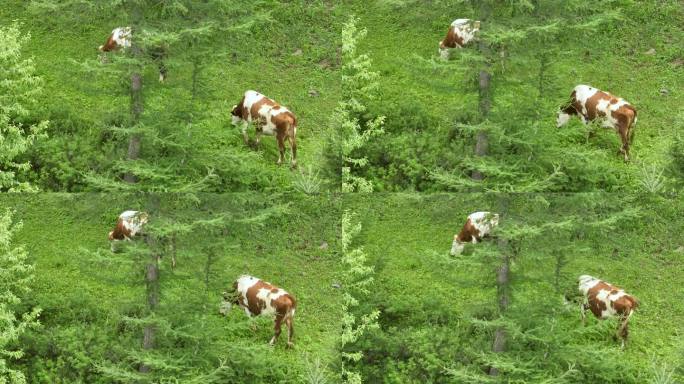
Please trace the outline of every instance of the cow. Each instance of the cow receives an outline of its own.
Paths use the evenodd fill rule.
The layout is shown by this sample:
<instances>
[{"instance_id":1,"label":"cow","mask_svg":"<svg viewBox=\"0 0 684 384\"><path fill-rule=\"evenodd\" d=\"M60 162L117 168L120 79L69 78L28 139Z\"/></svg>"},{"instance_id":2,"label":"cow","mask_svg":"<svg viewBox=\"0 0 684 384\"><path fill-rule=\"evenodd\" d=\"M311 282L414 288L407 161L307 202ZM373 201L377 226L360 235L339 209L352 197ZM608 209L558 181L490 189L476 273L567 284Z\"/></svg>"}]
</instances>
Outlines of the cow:
<instances>
[{"instance_id":1,"label":"cow","mask_svg":"<svg viewBox=\"0 0 684 384\"><path fill-rule=\"evenodd\" d=\"M111 250L115 251L114 241L120 241L125 240L129 241L142 231L143 227L148 221L148 214L144 212L128 210L119 215L115 229L109 232L108 238L111 242Z\"/></svg>"},{"instance_id":2,"label":"cow","mask_svg":"<svg viewBox=\"0 0 684 384\"><path fill-rule=\"evenodd\" d=\"M449 54L449 48L462 48L472 40L475 38L475 34L479 31L480 25L480 21L473 21L469 19L458 19L453 21L448 30L446 37L439 42L439 47L440 55L443 59L447 59Z\"/></svg>"},{"instance_id":3,"label":"cow","mask_svg":"<svg viewBox=\"0 0 684 384\"><path fill-rule=\"evenodd\" d=\"M557 120L557 127L559 128L567 124L567 123L573 115L578 115L585 125L594 120L602 120L602 127L615 129L621 139L622 143L620 151L624 156L624 162L629 161L629 147L633 138L634 130L637 120L637 111L632 105L623 99L612 95L609 93L587 85L577 85L572 92L570 100L566 105L561 107L558 113Z\"/></svg>"},{"instance_id":4,"label":"cow","mask_svg":"<svg viewBox=\"0 0 684 384\"><path fill-rule=\"evenodd\" d=\"M275 135L279 149L279 157L277 162L280 166L284 160L285 140L289 141L292 155L291 166L296 169L296 152L297 148L296 143L297 120L295 116L291 111L256 91L247 90L238 104L233 106L231 113L232 117L232 124L235 126L242 125L241 130L245 144L249 145L249 138L246 131L251 122L256 122L256 145L259 146L261 134L271 135Z\"/></svg>"},{"instance_id":5,"label":"cow","mask_svg":"<svg viewBox=\"0 0 684 384\"><path fill-rule=\"evenodd\" d=\"M581 275L578 280L579 282L579 290L584 296L584 300L580 307L581 317L583 325L586 325L586 310L589 309L598 319L602 320L614 317L619 317L619 323L615 337L622 340L622 348L624 348L628 337L628 321L631 316L639 305L639 303L635 297L628 294L623 290L604 281L588 275Z\"/></svg>"},{"instance_id":6,"label":"cow","mask_svg":"<svg viewBox=\"0 0 684 384\"><path fill-rule=\"evenodd\" d=\"M98 50L101 52L112 52L120 50L126 50L132 46L132 27L118 27L113 30L104 45L99 46ZM158 64L159 72L159 82L164 82L167 76L168 72L163 60L166 55L166 51L164 47L159 46L151 49L148 55Z\"/></svg>"},{"instance_id":7,"label":"cow","mask_svg":"<svg viewBox=\"0 0 684 384\"><path fill-rule=\"evenodd\" d=\"M293 319L296 308L296 302L294 297L284 290L253 276L246 275L242 275L233 284L232 290L223 292L223 298L219 311L221 315L226 316L230 310L233 304L238 305L243 308L248 317L259 316L271 316L275 315L274 327L275 333L269 343L271 345L275 344L281 332L281 325L284 320L286 324L288 332L287 348L294 346L292 339L294 334L293 325Z\"/></svg>"},{"instance_id":8,"label":"cow","mask_svg":"<svg viewBox=\"0 0 684 384\"><path fill-rule=\"evenodd\" d=\"M481 241L484 237L489 235L492 230L498 225L499 219L499 215L488 212L476 212L468 215L466 222L460 232L454 236L450 253L453 257L461 254L466 244L471 242L474 244Z\"/></svg>"}]
</instances>

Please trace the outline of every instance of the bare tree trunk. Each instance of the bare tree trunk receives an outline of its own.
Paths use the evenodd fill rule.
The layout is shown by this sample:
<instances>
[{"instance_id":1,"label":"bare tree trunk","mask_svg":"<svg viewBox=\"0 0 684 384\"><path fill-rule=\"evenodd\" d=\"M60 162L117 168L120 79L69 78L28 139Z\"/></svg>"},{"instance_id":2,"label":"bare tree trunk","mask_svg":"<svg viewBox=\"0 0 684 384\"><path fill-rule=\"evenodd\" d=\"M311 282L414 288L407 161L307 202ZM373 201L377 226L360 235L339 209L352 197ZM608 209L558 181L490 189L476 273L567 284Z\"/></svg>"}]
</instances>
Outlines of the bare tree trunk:
<instances>
[{"instance_id":1,"label":"bare tree trunk","mask_svg":"<svg viewBox=\"0 0 684 384\"><path fill-rule=\"evenodd\" d=\"M481 121L485 121L487 118L491 108L491 75L489 71L489 63L486 67L479 72L479 106ZM475 155L479 157L487 156L488 150L488 136L486 131L480 130L477 135L475 150ZM471 175L471 178L475 180L482 180L484 177L483 173L479 170L474 170ZM483 41L478 44L483 55L487 55L489 50Z\"/></svg>"},{"instance_id":2,"label":"bare tree trunk","mask_svg":"<svg viewBox=\"0 0 684 384\"><path fill-rule=\"evenodd\" d=\"M497 293L499 312L502 314L506 312L510 303L510 256L507 241L502 238L499 242L499 248L503 250L502 263L497 272ZM500 353L506 351L506 332L504 328L500 327L495 332L492 350L495 353ZM499 372L495 367L490 367L489 372L489 376L498 376Z\"/></svg>"},{"instance_id":3,"label":"bare tree trunk","mask_svg":"<svg viewBox=\"0 0 684 384\"><path fill-rule=\"evenodd\" d=\"M151 252L145 268L146 297L147 305L147 311L148 315L153 314L159 303L159 294L160 290L159 281L159 260L161 249L156 238L152 235L145 235L145 242ZM149 350L154 349L155 345L156 328L156 324L147 324L143 330L143 350ZM151 203L148 211L150 215L156 215L159 211L160 200L158 196L153 195L151 198ZM139 368L139 372L144 373L149 373L152 368L143 363Z\"/></svg>"},{"instance_id":4,"label":"bare tree trunk","mask_svg":"<svg viewBox=\"0 0 684 384\"><path fill-rule=\"evenodd\" d=\"M146 271L145 276L148 313L153 313L156 309L159 303L159 269L158 260L159 256L157 253L158 249L155 240L148 236L146 240L149 246L153 251L147 264L145 270ZM142 346L144 350L149 350L155 347L156 326L153 324L147 324L143 330L143 344ZM145 364L141 364L139 368L140 372L146 373L150 371L150 367Z\"/></svg>"},{"instance_id":5,"label":"bare tree trunk","mask_svg":"<svg viewBox=\"0 0 684 384\"><path fill-rule=\"evenodd\" d=\"M136 71L131 76L131 107L132 125L137 125L143 111L142 76L140 72ZM141 138L139 133L133 133L129 140L129 143L127 157L128 160L135 160L139 158L141 147ZM124 181L128 183L135 183L138 181L137 177L130 172L127 172L124 176ZM132 49L132 53L135 58L140 58L141 54L140 48L134 46Z\"/></svg>"}]
</instances>

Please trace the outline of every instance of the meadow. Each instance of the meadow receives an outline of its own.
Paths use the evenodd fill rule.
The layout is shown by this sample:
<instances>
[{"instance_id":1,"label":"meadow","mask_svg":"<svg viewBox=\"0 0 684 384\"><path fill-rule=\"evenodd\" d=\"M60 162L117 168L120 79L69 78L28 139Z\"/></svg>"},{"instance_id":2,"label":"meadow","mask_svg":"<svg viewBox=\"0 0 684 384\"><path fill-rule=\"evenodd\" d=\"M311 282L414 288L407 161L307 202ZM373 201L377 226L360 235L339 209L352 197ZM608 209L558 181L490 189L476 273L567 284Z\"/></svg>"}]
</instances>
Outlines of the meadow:
<instances>
[{"instance_id":1,"label":"meadow","mask_svg":"<svg viewBox=\"0 0 684 384\"><path fill-rule=\"evenodd\" d=\"M374 269L375 288L365 299L363 306L380 309L379 329L367 333L354 347L364 351L364 357L358 365L367 382L382 383L542 383L661 383L682 381L683 352L681 315L684 310L681 290L674 289L684 276L679 268L684 252L684 243L680 233L684 224L680 216L684 201L641 196L638 204L632 200L618 200L606 193L568 194L431 194L381 194L370 196L345 195L345 207L357 212L362 229L354 243L365 251ZM567 302L578 297L577 278L584 273L595 276L623 288L640 300L640 307L630 320L630 339L624 351L613 337L616 320L597 321L590 313L586 327L581 326L578 302ZM452 238L460 230L468 214L479 209L501 214L500 226L493 234L498 238L509 238L510 246L502 246L497 239L490 239L475 246L468 245L462 256L449 256ZM503 312L498 309L497 271L503 254L511 255L509 308ZM492 353L494 333L499 326L507 331L506 352ZM491 366L499 368L499 376L488 375ZM664 372L674 375L669 382L662 378Z\"/></svg>"},{"instance_id":2,"label":"meadow","mask_svg":"<svg viewBox=\"0 0 684 384\"><path fill-rule=\"evenodd\" d=\"M323 374L327 366L338 364L337 341L340 325L340 292L332 286L339 279L338 200L290 198L287 205L273 199L236 194L206 195L188 203L187 197L169 194L153 197L148 195L108 196L97 194L37 194L33 195L3 195L0 200L1 211L11 208L14 218L24 224L14 238L14 246L24 245L35 268L31 294L26 296L20 310L41 307L40 325L24 334L18 344L23 345L24 355L18 364L30 383L191 382L204 383L219 382L224 383L303 382L311 372ZM223 224L212 229L201 227L176 238L176 267L172 268L169 253L160 260L159 305L152 316L146 316L145 257L133 252L111 253L107 236L121 210L146 207L157 198L159 211L151 218L150 225L173 218L174 223L188 223L194 220L223 218ZM235 309L224 319L218 312L221 295L240 274L251 274L289 290L298 301L295 323L295 347L287 350L283 336L273 348L267 344L273 334L273 319L261 317L251 321L242 310ZM142 350L143 326L153 321L158 330L155 350ZM151 364L153 373L146 376L137 372L142 361Z\"/></svg>"},{"instance_id":3,"label":"meadow","mask_svg":"<svg viewBox=\"0 0 684 384\"><path fill-rule=\"evenodd\" d=\"M143 136L139 163L134 171L139 177L138 190L182 191L187 184L201 184L200 191L231 192L249 190L296 191L301 182L311 181L323 190L334 189L335 170L329 170L326 160L329 115L338 98L336 42L340 31L335 26L336 8L326 3L285 4L241 1L215 5L216 9L203 9L208 4L192 3L188 13L177 15L174 9L141 6L145 11L145 30L153 34L151 41L165 40L168 77L164 83L159 83L156 63L143 59L138 62L120 52L107 54L104 65L97 49L115 28L131 24L133 17L129 8L111 8L105 3L55 4L9 0L0 11L0 23L7 26L15 22L22 34L31 36L22 46L22 57L34 59L36 75L43 79L42 90L24 121L50 120L45 136L36 141L20 159L31 162L31 170L20 176L42 190L75 192L112 189L125 171L129 137L137 133ZM287 165L277 166L277 147L274 137L265 137L259 151L244 145L239 129L231 124L230 111L248 89L254 89L290 108L298 117L299 170L290 170ZM142 73L143 111L137 122L131 115L131 72ZM249 129L251 140L255 137L254 127Z\"/></svg>"}]
</instances>

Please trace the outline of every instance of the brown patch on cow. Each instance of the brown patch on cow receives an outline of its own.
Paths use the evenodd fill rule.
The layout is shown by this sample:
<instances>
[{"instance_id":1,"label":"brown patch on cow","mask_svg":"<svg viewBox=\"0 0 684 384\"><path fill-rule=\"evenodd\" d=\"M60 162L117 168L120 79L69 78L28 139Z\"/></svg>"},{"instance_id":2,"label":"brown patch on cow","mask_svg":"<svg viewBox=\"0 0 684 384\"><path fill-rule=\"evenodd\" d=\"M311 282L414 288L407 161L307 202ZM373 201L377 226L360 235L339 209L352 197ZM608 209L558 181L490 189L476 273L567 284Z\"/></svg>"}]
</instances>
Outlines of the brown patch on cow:
<instances>
[{"instance_id":1,"label":"brown patch on cow","mask_svg":"<svg viewBox=\"0 0 684 384\"><path fill-rule=\"evenodd\" d=\"M586 112L585 117L589 120L593 120L599 117L605 116L605 112L597 110L597 104L602 100L612 100L613 96L605 92L596 90L598 91L588 99L587 99L585 104Z\"/></svg>"},{"instance_id":2,"label":"brown patch on cow","mask_svg":"<svg viewBox=\"0 0 684 384\"><path fill-rule=\"evenodd\" d=\"M613 289L613 287L606 283L602 281L587 291L587 299L591 312L598 318L602 318L602 313L607 309L606 304L602 301L597 299L598 294L603 290L607 290L609 291Z\"/></svg>"},{"instance_id":3,"label":"brown patch on cow","mask_svg":"<svg viewBox=\"0 0 684 384\"><path fill-rule=\"evenodd\" d=\"M115 229L111 232L109 236L109 240L123 240L130 237L131 234L129 230L125 228L123 220L119 218L116 225Z\"/></svg>"},{"instance_id":4,"label":"brown patch on cow","mask_svg":"<svg viewBox=\"0 0 684 384\"><path fill-rule=\"evenodd\" d=\"M271 299L271 306L275 309L277 314L282 316L286 316L291 310L296 308L296 302L293 296L289 294L285 294L272 301Z\"/></svg>"},{"instance_id":5,"label":"brown patch on cow","mask_svg":"<svg viewBox=\"0 0 684 384\"><path fill-rule=\"evenodd\" d=\"M274 287L275 288L273 288L269 291L272 293L276 293L280 290L279 289Z\"/></svg>"},{"instance_id":6,"label":"brown patch on cow","mask_svg":"<svg viewBox=\"0 0 684 384\"><path fill-rule=\"evenodd\" d=\"M446 36L442 41L439 47L443 49L446 48L454 48L463 46L463 39L456 31L456 26L450 26L448 32Z\"/></svg>"},{"instance_id":7,"label":"brown patch on cow","mask_svg":"<svg viewBox=\"0 0 684 384\"><path fill-rule=\"evenodd\" d=\"M258 112L261 107L265 105L269 106L273 106L277 105L274 101L264 96L262 96L262 98L254 103L253 103L249 112L252 118L252 120L259 120L259 116L260 116Z\"/></svg>"},{"instance_id":8,"label":"brown patch on cow","mask_svg":"<svg viewBox=\"0 0 684 384\"><path fill-rule=\"evenodd\" d=\"M463 243L471 242L474 237L477 241L481 241L480 233L471 222L470 218L468 218L462 229L457 236L457 240Z\"/></svg>"},{"instance_id":9,"label":"brown patch on cow","mask_svg":"<svg viewBox=\"0 0 684 384\"><path fill-rule=\"evenodd\" d=\"M239 117L243 119L247 119L246 110L245 106L244 108L244 103L245 97L243 96L238 104L232 109L231 114L234 116Z\"/></svg>"},{"instance_id":10,"label":"brown patch on cow","mask_svg":"<svg viewBox=\"0 0 684 384\"><path fill-rule=\"evenodd\" d=\"M618 293L622 290L618 287L617 287L602 281L599 282L587 292L587 298L592 312L597 318L601 318L602 312L607 309L604 302L597 299L598 294L602 291L608 291L612 296ZM610 301L611 306L619 316L624 317L629 315L632 311L638 307L638 302L634 297L625 293L625 295L615 300Z\"/></svg>"},{"instance_id":11,"label":"brown patch on cow","mask_svg":"<svg viewBox=\"0 0 684 384\"><path fill-rule=\"evenodd\" d=\"M103 52L109 52L118 49L119 47L115 41L113 37L113 34L110 34L105 44L100 47L99 50Z\"/></svg>"},{"instance_id":12,"label":"brown patch on cow","mask_svg":"<svg viewBox=\"0 0 684 384\"><path fill-rule=\"evenodd\" d=\"M257 297L259 291L263 288L269 290L274 287L270 285L259 279L255 284L248 289L245 296L246 296L247 303L244 305L248 308L250 313L255 316L258 316L266 306L265 302Z\"/></svg>"}]
</instances>

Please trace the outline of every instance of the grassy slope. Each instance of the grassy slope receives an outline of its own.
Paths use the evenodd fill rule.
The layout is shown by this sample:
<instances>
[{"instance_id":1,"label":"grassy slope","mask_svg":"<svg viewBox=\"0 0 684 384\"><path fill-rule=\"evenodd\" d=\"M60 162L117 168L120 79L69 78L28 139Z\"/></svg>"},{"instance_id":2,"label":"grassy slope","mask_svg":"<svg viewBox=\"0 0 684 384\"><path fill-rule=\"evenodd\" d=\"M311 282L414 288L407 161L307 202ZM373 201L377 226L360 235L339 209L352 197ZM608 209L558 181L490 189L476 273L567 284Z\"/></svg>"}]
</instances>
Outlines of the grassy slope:
<instances>
[{"instance_id":1,"label":"grassy slope","mask_svg":"<svg viewBox=\"0 0 684 384\"><path fill-rule=\"evenodd\" d=\"M568 143L567 132L559 134L555 128L556 108L567 100L574 85L585 83L609 91L633 103L640 112L633 149L633 163L626 166L616 154L619 143L618 136L605 130L585 144L597 150L591 153L595 160L607 160L621 175L611 176L626 179L620 184L635 183L642 175L642 167L655 165L662 169L667 163L669 146L678 130L674 123L676 115L684 101L684 84L683 67L675 65L675 60L684 57L684 36L680 27L684 21L684 13L676 2L657 3L653 1L639 1L623 10L626 18L607 34L589 36L581 41L548 42L552 46L562 44L560 54L553 62L547 76L550 82L541 101L536 99L538 64L533 58L522 64L515 62L526 54L524 45L517 51L508 52L512 61L506 64L506 72L493 74L507 79L496 92L491 116L504 122L510 111L532 110L539 113L539 127L525 127L541 131L545 137ZM374 61L374 69L380 72L382 102L420 108L437 121L437 125L429 127L427 132L412 132L414 137L450 127L454 121L477 112L477 92L471 92L473 79L461 73L458 66L446 68L430 66L425 60L437 59L437 43L443 37L450 22L457 18L479 18L469 7L447 2L434 2L429 5L411 1L405 6L391 6L403 1L378 1L349 7L361 17L361 25L368 29L368 36L361 47ZM457 143L434 143L437 148L448 146L459 152L464 151ZM584 130L576 118L565 130ZM576 160L558 157L557 163ZM644 54L651 48L657 50L655 55ZM669 90L667 96L660 93L662 88ZM455 61L459 52L453 52Z\"/></svg>"},{"instance_id":2,"label":"grassy slope","mask_svg":"<svg viewBox=\"0 0 684 384\"><path fill-rule=\"evenodd\" d=\"M208 46L216 56L203 58L204 71L200 77L201 89L199 96L200 111L194 113L210 124L188 128L180 121L170 132L201 135L209 145L240 147L246 153L239 131L230 124L230 108L237 103L246 89L255 89L292 109L298 117L298 156L300 165L305 169L319 170L323 165L324 135L330 114L336 103L339 92L339 83L335 75L337 66L335 42L340 32L335 23L335 8L326 4L319 3L297 6L278 5L272 12L273 21L260 24L245 33L232 33ZM113 28L127 23L126 15L114 13L109 17L86 17L73 13L55 19L28 12L27 2L11 0L0 11L0 19L3 23L16 20L22 23L21 31L31 33L32 37L24 52L34 57L38 73L46 82L42 106L53 119L60 115L48 131L53 139L73 135L89 140L86 147L79 147L78 140L65 140L64 148L44 149L59 152L92 150L99 141L92 138L107 137L104 125L129 106L127 80L81 72L77 63L96 59L97 49ZM165 84L159 85L155 65L147 66L144 78L145 96L150 116L167 113L169 104L186 109L190 99L192 66L187 52L182 48L172 49L168 62L169 78ZM287 167L276 167L277 145L274 138L266 137L262 144L263 154L254 160L264 168L270 184L279 186L280 191L291 186L294 175ZM103 165L72 162L72 156L63 156L63 164L52 164L53 172L73 168L83 171ZM69 113L88 121L87 127L71 133L58 119L67 117ZM115 153L109 161L125 157L126 143L120 142ZM317 90L321 96L309 97L309 90ZM157 110L149 108L156 103L163 104ZM300 48L302 55L293 55Z\"/></svg>"},{"instance_id":3,"label":"grassy slope","mask_svg":"<svg viewBox=\"0 0 684 384\"><path fill-rule=\"evenodd\" d=\"M163 260L161 271L161 288L160 317L173 324L174 328L208 344L190 343L178 351L206 357L192 371L205 374L219 364L216 359L237 359L229 355L236 345L251 349L255 354L263 354L278 370L286 366L295 383L304 369L305 360L317 357L327 364L336 360L334 345L339 326L340 298L331 286L336 274L337 210L335 201L294 200L290 214L269 219L262 226L232 225L225 234L201 233L179 240L177 269L171 270L169 260ZM84 346L95 340L100 345L90 345L85 352L100 356L103 347L117 351L139 348L141 334L137 331L122 332L126 327L121 316L134 314L143 303L142 264L132 264L121 254L111 255L106 237L120 211L145 204L143 198L94 195L41 194L28 196L6 195L0 198L0 206L12 207L24 225L16 240L16 244L24 244L36 266L35 292L30 301L43 308L42 325L31 338L52 337L47 350L34 345L27 350L35 367L58 366L67 360L78 366L78 357L58 359L62 352L67 357L69 352L59 350L66 335L83 333ZM295 322L295 350L286 350L282 339L274 350L266 345L272 334L272 321L259 318L257 332L250 331L249 321L242 311L233 311L226 320L217 315L221 293L238 275L249 273L277 284L291 292L299 300ZM212 214L248 214L264 204L254 199L227 194L219 196L205 196L206 202L197 209L178 209L176 197L162 198L162 208L182 217L206 217ZM68 369L53 368L56 376L42 378L43 382L75 381ZM216 262L206 269L208 248L214 249ZM331 245L326 251L318 248L323 240ZM100 249L103 259L91 253Z\"/></svg>"},{"instance_id":4,"label":"grassy slope","mask_svg":"<svg viewBox=\"0 0 684 384\"><path fill-rule=\"evenodd\" d=\"M684 275L678 266L684 247L679 229L684 223L679 215L684 201L655 202L642 199L642 218L635 223L621 225L619 230L607 230L600 233L588 228L572 241L549 234L524 244L520 260L513 264L513 301L509 315L521 324L529 323L529 317L533 315L546 333L550 331L548 320L556 319L557 332L575 333L581 327L576 307L564 310L560 293L554 294L554 254L559 250L565 254L567 265L562 269L560 291L575 291L577 275L586 274L597 276L624 288L640 299L641 307L631 321L631 344L623 353L611 338L613 325L603 324L590 319L589 324L598 327L597 331L577 335L573 343L582 350L591 350L594 345L619 353L636 371L624 373L624 382L644 382L652 373L649 362L653 356L672 367L681 365L682 342L678 340L684 331L680 319L684 310L682 293L671 288L681 285ZM380 320L387 328L399 328L401 334L416 334L443 326L464 327L458 318L487 317L495 307L495 268L499 263L493 253L485 259L473 260L473 254L454 258L448 255L453 235L459 230L466 215L475 210L497 210L501 203L501 196L456 194L423 196L394 194L379 194L369 198L347 197L346 205L355 211L362 212L363 231L358 240L376 267L377 286L382 287L383 297L370 300L384 310ZM550 205L547 210L535 196L512 196L508 216L502 218L502 225L515 221L527 224L539 224L562 220L582 210L581 205L562 195L546 195ZM606 218L618 208L609 195L594 195L591 199L602 201ZM468 340L459 345L445 345L438 355L453 356L453 349L471 348L475 340ZM523 354L543 360L544 348L526 349ZM396 366L409 366L412 362L398 360ZM445 314L449 319L435 318L436 314ZM488 351L491 345L478 346ZM577 362L579 368L589 362ZM398 382L388 378L386 382Z\"/></svg>"}]
</instances>

